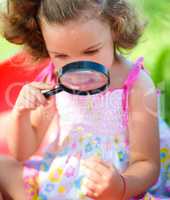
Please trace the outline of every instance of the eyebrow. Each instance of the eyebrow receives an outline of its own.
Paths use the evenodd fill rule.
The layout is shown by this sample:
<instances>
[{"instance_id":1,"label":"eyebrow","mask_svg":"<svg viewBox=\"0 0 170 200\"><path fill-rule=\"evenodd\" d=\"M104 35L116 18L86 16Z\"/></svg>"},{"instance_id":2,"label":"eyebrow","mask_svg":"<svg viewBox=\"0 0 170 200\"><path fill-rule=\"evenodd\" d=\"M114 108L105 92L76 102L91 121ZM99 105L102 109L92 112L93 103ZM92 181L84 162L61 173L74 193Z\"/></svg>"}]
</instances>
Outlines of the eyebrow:
<instances>
[{"instance_id":1,"label":"eyebrow","mask_svg":"<svg viewBox=\"0 0 170 200\"><path fill-rule=\"evenodd\" d=\"M83 49L83 53L84 51L88 51L95 48L100 47L102 43L98 43L96 44L95 44L91 46L84 50ZM60 53L55 51L47 50L51 53L52 53L60 55L66 55L64 53Z\"/></svg>"}]
</instances>

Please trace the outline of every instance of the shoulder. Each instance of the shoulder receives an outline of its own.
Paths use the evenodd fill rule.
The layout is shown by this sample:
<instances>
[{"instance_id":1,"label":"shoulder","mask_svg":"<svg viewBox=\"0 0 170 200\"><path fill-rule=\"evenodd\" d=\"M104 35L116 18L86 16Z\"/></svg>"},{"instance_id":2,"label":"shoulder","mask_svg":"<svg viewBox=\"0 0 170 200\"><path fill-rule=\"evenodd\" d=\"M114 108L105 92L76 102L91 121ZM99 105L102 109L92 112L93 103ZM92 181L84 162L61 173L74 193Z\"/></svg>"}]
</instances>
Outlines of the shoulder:
<instances>
[{"instance_id":1,"label":"shoulder","mask_svg":"<svg viewBox=\"0 0 170 200\"><path fill-rule=\"evenodd\" d=\"M148 115L152 113L157 113L157 93L156 88L152 79L148 73L144 70L141 70L139 75L137 79L134 83L129 94L129 111L134 114L135 113L140 113L141 117L144 113L144 115Z\"/></svg>"},{"instance_id":2,"label":"shoulder","mask_svg":"<svg viewBox=\"0 0 170 200\"><path fill-rule=\"evenodd\" d=\"M133 93L134 92L138 92L137 91L142 93L145 92L155 92L156 90L155 85L151 77L146 71L141 69L139 75L132 88Z\"/></svg>"}]
</instances>

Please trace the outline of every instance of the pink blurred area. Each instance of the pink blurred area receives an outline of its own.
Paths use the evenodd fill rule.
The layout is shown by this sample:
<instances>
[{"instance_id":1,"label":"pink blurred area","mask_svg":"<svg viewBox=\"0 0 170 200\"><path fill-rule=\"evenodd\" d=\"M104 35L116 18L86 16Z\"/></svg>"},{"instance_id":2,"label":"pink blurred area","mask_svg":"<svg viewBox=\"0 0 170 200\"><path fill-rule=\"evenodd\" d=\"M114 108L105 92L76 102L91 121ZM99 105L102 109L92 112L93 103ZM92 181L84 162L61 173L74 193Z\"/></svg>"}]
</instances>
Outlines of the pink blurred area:
<instances>
[{"instance_id":1,"label":"pink blurred area","mask_svg":"<svg viewBox=\"0 0 170 200\"><path fill-rule=\"evenodd\" d=\"M0 62L0 154L9 154L9 150L6 141L6 134L5 130L8 125L8 120L9 114L16 100L18 94L20 90L23 85L34 80L34 79L41 70L48 64L49 60L45 60L37 62L33 64L31 61L31 57L27 54L25 52L21 52L6 60L2 62Z\"/></svg>"}]
</instances>

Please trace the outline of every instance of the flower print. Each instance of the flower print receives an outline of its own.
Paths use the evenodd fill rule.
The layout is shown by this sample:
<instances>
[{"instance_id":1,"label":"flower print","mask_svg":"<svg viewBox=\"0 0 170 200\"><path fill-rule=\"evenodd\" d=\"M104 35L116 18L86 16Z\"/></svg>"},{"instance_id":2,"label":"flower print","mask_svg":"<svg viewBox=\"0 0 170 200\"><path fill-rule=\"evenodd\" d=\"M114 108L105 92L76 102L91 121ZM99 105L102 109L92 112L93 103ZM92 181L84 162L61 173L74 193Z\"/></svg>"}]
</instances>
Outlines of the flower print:
<instances>
[{"instance_id":1,"label":"flower print","mask_svg":"<svg viewBox=\"0 0 170 200\"><path fill-rule=\"evenodd\" d=\"M85 129L81 126L78 126L76 129L77 132L81 132Z\"/></svg>"},{"instance_id":2,"label":"flower print","mask_svg":"<svg viewBox=\"0 0 170 200\"><path fill-rule=\"evenodd\" d=\"M73 148L71 149L75 149L77 147L77 143L75 142L74 142L71 147Z\"/></svg>"},{"instance_id":3,"label":"flower print","mask_svg":"<svg viewBox=\"0 0 170 200\"><path fill-rule=\"evenodd\" d=\"M165 188L168 193L170 194L170 161L165 167L165 169L167 173L167 179L165 184Z\"/></svg>"},{"instance_id":4,"label":"flower print","mask_svg":"<svg viewBox=\"0 0 170 200\"><path fill-rule=\"evenodd\" d=\"M59 194L60 193L64 193L66 190L64 186L59 186L58 189Z\"/></svg>"},{"instance_id":5,"label":"flower print","mask_svg":"<svg viewBox=\"0 0 170 200\"><path fill-rule=\"evenodd\" d=\"M46 152L44 156L44 159L41 161L40 168L41 171L48 171L51 163L53 159L54 159L56 155L54 153Z\"/></svg>"},{"instance_id":6,"label":"flower print","mask_svg":"<svg viewBox=\"0 0 170 200\"><path fill-rule=\"evenodd\" d=\"M48 200L47 196L43 194L39 194L39 196L34 200Z\"/></svg>"},{"instance_id":7,"label":"flower print","mask_svg":"<svg viewBox=\"0 0 170 200\"><path fill-rule=\"evenodd\" d=\"M60 156L64 156L67 155L68 151L69 153L70 148L69 147L65 147L61 152L60 151L58 155Z\"/></svg>"},{"instance_id":8,"label":"flower print","mask_svg":"<svg viewBox=\"0 0 170 200\"><path fill-rule=\"evenodd\" d=\"M97 156L102 159L102 150L100 149L96 149L95 154Z\"/></svg>"},{"instance_id":9,"label":"flower print","mask_svg":"<svg viewBox=\"0 0 170 200\"><path fill-rule=\"evenodd\" d=\"M116 144L117 146L120 142L120 138L118 134L115 134L114 138L113 138L115 146Z\"/></svg>"},{"instance_id":10,"label":"flower print","mask_svg":"<svg viewBox=\"0 0 170 200\"><path fill-rule=\"evenodd\" d=\"M162 148L160 151L161 164L162 163L163 163L167 161L169 156L168 157L169 151L167 148Z\"/></svg>"},{"instance_id":11,"label":"flower print","mask_svg":"<svg viewBox=\"0 0 170 200\"><path fill-rule=\"evenodd\" d=\"M67 135L65 140L66 144L69 144L70 140L71 142L71 138L68 134L68 137Z\"/></svg>"},{"instance_id":12,"label":"flower print","mask_svg":"<svg viewBox=\"0 0 170 200\"><path fill-rule=\"evenodd\" d=\"M61 168L56 168L58 169L53 168L50 173L48 179L49 177L49 179L52 183L59 182L60 182L63 174L63 169Z\"/></svg>"},{"instance_id":13,"label":"flower print","mask_svg":"<svg viewBox=\"0 0 170 200\"><path fill-rule=\"evenodd\" d=\"M80 136L79 141L80 144L82 144L85 138L84 136Z\"/></svg>"},{"instance_id":14,"label":"flower print","mask_svg":"<svg viewBox=\"0 0 170 200\"><path fill-rule=\"evenodd\" d=\"M165 189L170 195L170 175L169 173L165 184Z\"/></svg>"},{"instance_id":15,"label":"flower print","mask_svg":"<svg viewBox=\"0 0 170 200\"><path fill-rule=\"evenodd\" d=\"M101 142L101 138L97 137L95 139L94 137L93 144L95 145L95 149L96 148L100 147Z\"/></svg>"},{"instance_id":16,"label":"flower print","mask_svg":"<svg viewBox=\"0 0 170 200\"><path fill-rule=\"evenodd\" d=\"M75 168L71 166L69 166L66 171L65 174L68 178L69 177L74 176Z\"/></svg>"},{"instance_id":17,"label":"flower print","mask_svg":"<svg viewBox=\"0 0 170 200\"><path fill-rule=\"evenodd\" d=\"M86 154L87 153L91 151L92 151L92 146L89 142L87 145L86 143L85 150Z\"/></svg>"},{"instance_id":18,"label":"flower print","mask_svg":"<svg viewBox=\"0 0 170 200\"><path fill-rule=\"evenodd\" d=\"M45 156L44 157L45 159L50 160L54 158L55 156L55 154L54 153L46 152Z\"/></svg>"},{"instance_id":19,"label":"flower print","mask_svg":"<svg viewBox=\"0 0 170 200\"><path fill-rule=\"evenodd\" d=\"M96 141L94 140L90 141L92 142L93 146L96 145Z\"/></svg>"},{"instance_id":20,"label":"flower print","mask_svg":"<svg viewBox=\"0 0 170 200\"><path fill-rule=\"evenodd\" d=\"M80 189L81 187L83 176L79 177L79 178L75 180L74 184L77 189Z\"/></svg>"},{"instance_id":21,"label":"flower print","mask_svg":"<svg viewBox=\"0 0 170 200\"><path fill-rule=\"evenodd\" d=\"M144 200L160 200L154 197L148 193L144 196L145 197L141 199Z\"/></svg>"},{"instance_id":22,"label":"flower print","mask_svg":"<svg viewBox=\"0 0 170 200\"><path fill-rule=\"evenodd\" d=\"M126 136L125 138L125 134L119 133L115 133L112 138L113 138L113 143L115 147L119 147L121 145L123 147L127 147L128 146L128 142Z\"/></svg>"},{"instance_id":23,"label":"flower print","mask_svg":"<svg viewBox=\"0 0 170 200\"><path fill-rule=\"evenodd\" d=\"M83 181L82 183L83 179L84 176L82 176L78 178L74 183L76 194L76 199L83 200L87 200L87 198L83 191L82 190L82 185Z\"/></svg>"},{"instance_id":24,"label":"flower print","mask_svg":"<svg viewBox=\"0 0 170 200\"><path fill-rule=\"evenodd\" d=\"M94 134L90 132L89 133L88 132L86 136L88 139L92 139L91 138L93 135Z\"/></svg>"},{"instance_id":25,"label":"flower print","mask_svg":"<svg viewBox=\"0 0 170 200\"><path fill-rule=\"evenodd\" d=\"M37 199L38 189L37 177L38 177L36 173L34 176L28 176L24 178L24 185L26 192L31 199L29 200L35 200Z\"/></svg>"},{"instance_id":26,"label":"flower print","mask_svg":"<svg viewBox=\"0 0 170 200\"><path fill-rule=\"evenodd\" d=\"M49 165L45 160L41 163L40 168L40 170L43 171L48 171L49 167Z\"/></svg>"},{"instance_id":27,"label":"flower print","mask_svg":"<svg viewBox=\"0 0 170 200\"><path fill-rule=\"evenodd\" d=\"M125 153L122 151L118 151L118 157L121 162L123 162L125 159Z\"/></svg>"},{"instance_id":28,"label":"flower print","mask_svg":"<svg viewBox=\"0 0 170 200\"><path fill-rule=\"evenodd\" d=\"M170 162L169 162L165 165L165 169L167 173L168 178L170 181Z\"/></svg>"},{"instance_id":29,"label":"flower print","mask_svg":"<svg viewBox=\"0 0 170 200\"><path fill-rule=\"evenodd\" d=\"M45 187L45 191L49 193L53 191L55 187L54 188L54 184L48 183Z\"/></svg>"}]
</instances>

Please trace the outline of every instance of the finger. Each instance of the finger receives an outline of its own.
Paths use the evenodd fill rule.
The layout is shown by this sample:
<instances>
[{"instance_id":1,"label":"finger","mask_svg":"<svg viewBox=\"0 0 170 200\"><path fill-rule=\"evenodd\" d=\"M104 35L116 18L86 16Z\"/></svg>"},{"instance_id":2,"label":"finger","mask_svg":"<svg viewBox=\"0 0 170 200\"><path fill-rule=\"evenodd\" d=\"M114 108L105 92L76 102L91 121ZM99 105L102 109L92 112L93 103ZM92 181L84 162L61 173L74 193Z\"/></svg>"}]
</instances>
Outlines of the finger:
<instances>
[{"instance_id":1,"label":"finger","mask_svg":"<svg viewBox=\"0 0 170 200\"><path fill-rule=\"evenodd\" d=\"M26 109L34 109L41 105L37 98L35 98L37 97L31 94L29 96L26 94L24 94L23 97L23 102L21 103L24 107L25 106ZM29 93L31 93L30 90Z\"/></svg>"},{"instance_id":2,"label":"finger","mask_svg":"<svg viewBox=\"0 0 170 200\"><path fill-rule=\"evenodd\" d=\"M39 105L46 105L47 104L47 100L44 96L38 89L33 89L35 90L31 90L30 93L33 97L34 95L34 99L35 98L37 103L39 103Z\"/></svg>"},{"instance_id":3,"label":"finger","mask_svg":"<svg viewBox=\"0 0 170 200\"><path fill-rule=\"evenodd\" d=\"M82 186L86 187L90 190L94 192L99 194L101 192L102 188L102 187L99 183L99 182L94 181L89 178L84 178L82 182Z\"/></svg>"},{"instance_id":4,"label":"finger","mask_svg":"<svg viewBox=\"0 0 170 200\"><path fill-rule=\"evenodd\" d=\"M37 104L39 103L32 99L25 99L25 102L24 100L22 104L25 108L26 109L34 109L40 105Z\"/></svg>"},{"instance_id":5,"label":"finger","mask_svg":"<svg viewBox=\"0 0 170 200\"><path fill-rule=\"evenodd\" d=\"M22 95L22 98L17 99L17 100L14 107L16 111L17 110L21 112L22 111L28 110L32 110L36 109L37 106L36 103L35 99L32 98L34 97L30 98L26 97L28 96Z\"/></svg>"},{"instance_id":6,"label":"finger","mask_svg":"<svg viewBox=\"0 0 170 200\"><path fill-rule=\"evenodd\" d=\"M29 90L25 93L24 93L22 97L23 97L23 101L25 105L30 104L35 104L36 102L36 96L31 93L34 93L30 90Z\"/></svg>"},{"instance_id":7,"label":"finger","mask_svg":"<svg viewBox=\"0 0 170 200\"><path fill-rule=\"evenodd\" d=\"M98 196L98 194L97 193L91 190L85 186L83 185L81 188L81 192L87 197L94 199L96 199L94 198Z\"/></svg>"},{"instance_id":8,"label":"finger","mask_svg":"<svg viewBox=\"0 0 170 200\"><path fill-rule=\"evenodd\" d=\"M37 106L31 102L27 101L28 102L24 102L16 104L15 108L18 108L16 109L20 111L25 110L29 110L36 109Z\"/></svg>"},{"instance_id":9,"label":"finger","mask_svg":"<svg viewBox=\"0 0 170 200\"><path fill-rule=\"evenodd\" d=\"M85 170L85 174L88 176L85 176L85 183L87 182L86 180L90 181L89 182L89 185L88 183L85 185L89 186L90 184L90 189L93 190L94 190L93 186L92 188L91 185L92 182L95 186L95 193L97 191L98 194L102 193L103 190L108 187L108 182L110 182L110 177L111 179L112 175L111 173L103 173L101 176L97 171L96 173L95 169L91 170L86 168L83 170Z\"/></svg>"},{"instance_id":10,"label":"finger","mask_svg":"<svg viewBox=\"0 0 170 200\"><path fill-rule=\"evenodd\" d=\"M104 164L95 160L89 159L87 160L83 162L82 161L82 165L86 168L87 168L92 171L94 171L94 170L101 176L104 174L108 173L108 169L109 171L108 167L107 167L104 165L102 165Z\"/></svg>"},{"instance_id":11,"label":"finger","mask_svg":"<svg viewBox=\"0 0 170 200\"><path fill-rule=\"evenodd\" d=\"M88 188L88 190L90 190L94 192L96 191L96 189L95 185L98 185L96 183L88 178L84 178L82 182L82 186Z\"/></svg>"},{"instance_id":12,"label":"finger","mask_svg":"<svg viewBox=\"0 0 170 200\"><path fill-rule=\"evenodd\" d=\"M95 156L90 157L90 160L94 160L95 161L103 166L106 166L104 167L110 171L111 170L112 171L116 170L116 167L114 166L113 165L110 161L102 160L99 156L95 155Z\"/></svg>"},{"instance_id":13,"label":"finger","mask_svg":"<svg viewBox=\"0 0 170 200\"><path fill-rule=\"evenodd\" d=\"M30 86L34 87L41 90L48 90L49 88L49 90L54 88L54 86L47 83L41 82L34 82L30 83Z\"/></svg>"},{"instance_id":14,"label":"finger","mask_svg":"<svg viewBox=\"0 0 170 200\"><path fill-rule=\"evenodd\" d=\"M101 181L101 176L95 169L91 169L84 166L83 165L82 169L87 177L88 178L92 181L97 183Z\"/></svg>"},{"instance_id":15,"label":"finger","mask_svg":"<svg viewBox=\"0 0 170 200\"><path fill-rule=\"evenodd\" d=\"M99 156L95 155L95 156L90 157L90 161L91 160L97 161L96 162L101 164L107 168L108 168L109 170L112 165L106 161L101 159Z\"/></svg>"},{"instance_id":16,"label":"finger","mask_svg":"<svg viewBox=\"0 0 170 200\"><path fill-rule=\"evenodd\" d=\"M47 102L46 97L45 99L44 95L41 94L40 89L35 88L35 87L30 84L28 85L26 85L25 88L23 96L25 96L25 98L29 98L29 101L33 102L36 101L36 105L39 106L42 104L43 105L45 105Z\"/></svg>"}]
</instances>

